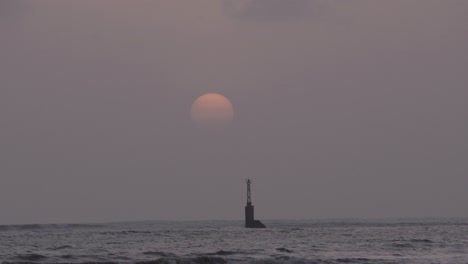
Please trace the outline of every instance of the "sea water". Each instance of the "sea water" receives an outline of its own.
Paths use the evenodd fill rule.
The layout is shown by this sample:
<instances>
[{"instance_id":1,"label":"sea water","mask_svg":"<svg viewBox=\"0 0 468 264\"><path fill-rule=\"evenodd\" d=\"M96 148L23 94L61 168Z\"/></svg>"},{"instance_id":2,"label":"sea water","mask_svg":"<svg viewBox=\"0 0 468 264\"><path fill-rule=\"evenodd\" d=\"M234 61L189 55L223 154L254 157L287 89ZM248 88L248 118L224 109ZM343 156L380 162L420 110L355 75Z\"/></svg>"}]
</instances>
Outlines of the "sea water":
<instances>
[{"instance_id":1,"label":"sea water","mask_svg":"<svg viewBox=\"0 0 468 264\"><path fill-rule=\"evenodd\" d=\"M265 229L245 229L242 221L154 221L80 225L16 225L0 226L0 262L7 263L179 263L266 263L419 263L441 263L468 264L468 219L405 219L377 220L306 220L262 221L269 227Z\"/></svg>"}]
</instances>

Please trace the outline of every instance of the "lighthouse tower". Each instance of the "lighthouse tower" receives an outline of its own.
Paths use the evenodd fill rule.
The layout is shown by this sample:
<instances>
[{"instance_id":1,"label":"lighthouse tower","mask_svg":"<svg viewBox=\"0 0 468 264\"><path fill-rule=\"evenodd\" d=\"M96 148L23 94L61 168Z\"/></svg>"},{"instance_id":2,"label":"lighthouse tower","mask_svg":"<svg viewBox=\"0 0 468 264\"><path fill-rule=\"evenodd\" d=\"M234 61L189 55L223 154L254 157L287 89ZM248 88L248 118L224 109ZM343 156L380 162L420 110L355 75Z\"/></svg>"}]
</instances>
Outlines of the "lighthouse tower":
<instances>
[{"instance_id":1,"label":"lighthouse tower","mask_svg":"<svg viewBox=\"0 0 468 264\"><path fill-rule=\"evenodd\" d=\"M251 183L252 183L251 179L247 179L246 181L247 187L247 203L245 207L245 227L248 228L266 228L266 227L261 221L257 220L254 219L254 206L252 205L251 196Z\"/></svg>"}]
</instances>

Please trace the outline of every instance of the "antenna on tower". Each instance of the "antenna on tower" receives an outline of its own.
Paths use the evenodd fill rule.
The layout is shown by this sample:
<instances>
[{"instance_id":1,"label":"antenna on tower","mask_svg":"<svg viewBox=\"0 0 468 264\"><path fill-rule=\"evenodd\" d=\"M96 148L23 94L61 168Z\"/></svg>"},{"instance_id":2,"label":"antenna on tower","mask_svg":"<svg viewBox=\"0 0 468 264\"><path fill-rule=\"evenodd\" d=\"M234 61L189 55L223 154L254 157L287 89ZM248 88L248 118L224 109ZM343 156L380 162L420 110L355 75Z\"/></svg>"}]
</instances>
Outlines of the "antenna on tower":
<instances>
[{"instance_id":1,"label":"antenna on tower","mask_svg":"<svg viewBox=\"0 0 468 264\"><path fill-rule=\"evenodd\" d=\"M250 188L251 182L252 182L250 178L248 178L246 179L247 189L247 205L251 205L252 201L251 203L251 186Z\"/></svg>"}]
</instances>

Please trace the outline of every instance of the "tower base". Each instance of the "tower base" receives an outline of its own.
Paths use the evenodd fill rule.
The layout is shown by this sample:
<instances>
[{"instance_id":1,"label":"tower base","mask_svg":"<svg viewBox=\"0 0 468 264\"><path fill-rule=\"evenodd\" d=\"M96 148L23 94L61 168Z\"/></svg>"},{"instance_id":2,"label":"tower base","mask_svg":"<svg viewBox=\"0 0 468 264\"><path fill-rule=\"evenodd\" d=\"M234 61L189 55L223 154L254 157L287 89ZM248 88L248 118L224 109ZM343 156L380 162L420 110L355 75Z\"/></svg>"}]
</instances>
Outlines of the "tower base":
<instances>
[{"instance_id":1,"label":"tower base","mask_svg":"<svg viewBox=\"0 0 468 264\"><path fill-rule=\"evenodd\" d=\"M248 223L247 222L245 227L248 228L266 228L266 226L259 220L253 220L253 222Z\"/></svg>"}]
</instances>

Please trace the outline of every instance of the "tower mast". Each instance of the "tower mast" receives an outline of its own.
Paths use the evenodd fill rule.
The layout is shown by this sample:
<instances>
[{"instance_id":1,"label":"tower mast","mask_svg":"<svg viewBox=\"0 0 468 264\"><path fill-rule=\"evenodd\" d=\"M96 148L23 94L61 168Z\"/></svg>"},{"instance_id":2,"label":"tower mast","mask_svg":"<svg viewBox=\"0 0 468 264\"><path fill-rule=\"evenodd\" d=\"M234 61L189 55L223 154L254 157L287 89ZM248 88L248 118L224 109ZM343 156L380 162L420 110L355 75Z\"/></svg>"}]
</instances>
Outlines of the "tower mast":
<instances>
[{"instance_id":1,"label":"tower mast","mask_svg":"<svg viewBox=\"0 0 468 264\"><path fill-rule=\"evenodd\" d=\"M251 205L252 204L251 199L251 180L249 177L246 181L247 185L247 205Z\"/></svg>"}]
</instances>

